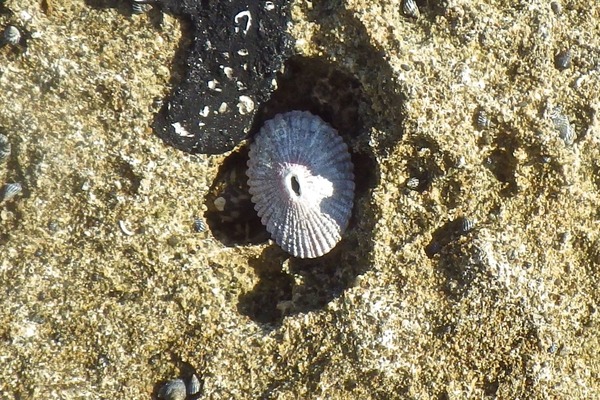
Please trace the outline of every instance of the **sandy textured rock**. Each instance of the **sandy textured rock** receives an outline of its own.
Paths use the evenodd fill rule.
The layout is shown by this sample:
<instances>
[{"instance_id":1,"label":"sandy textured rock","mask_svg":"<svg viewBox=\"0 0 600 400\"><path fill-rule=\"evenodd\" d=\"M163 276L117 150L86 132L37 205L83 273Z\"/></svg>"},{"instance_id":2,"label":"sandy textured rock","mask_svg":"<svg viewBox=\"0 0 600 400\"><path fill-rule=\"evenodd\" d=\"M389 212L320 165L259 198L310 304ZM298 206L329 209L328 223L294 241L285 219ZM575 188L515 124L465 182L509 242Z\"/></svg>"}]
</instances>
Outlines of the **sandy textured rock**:
<instances>
[{"instance_id":1,"label":"sandy textured rock","mask_svg":"<svg viewBox=\"0 0 600 400\"><path fill-rule=\"evenodd\" d=\"M272 243L228 247L207 232L194 232L194 217L203 215L211 187L226 156L191 156L164 145L149 127L161 101L181 76L186 24L156 10L132 16L128 5L106 2L7 0L0 11L0 29L14 24L23 34L20 44L0 47L0 131L10 139L11 156L0 165L0 183L21 182L23 194L0 205L0 398L151 399L163 381L198 373L204 398L441 398L593 398L600 390L599 295L600 109L600 5L580 0L551 4L545 1L517 2L456 0L419 2L420 16L414 20L401 14L401 0L297 1L293 7L294 25L290 27L299 55L318 58L357 79L367 100L358 107L365 129L348 141L358 158L355 214L343 242L322 260L292 260ZM572 145L564 142L548 114L559 106L576 134ZM554 58L570 48L572 65L559 71ZM491 118L489 128L478 127L474 120L481 109ZM465 217L476 224L467 232L459 230Z\"/></svg>"}]
</instances>

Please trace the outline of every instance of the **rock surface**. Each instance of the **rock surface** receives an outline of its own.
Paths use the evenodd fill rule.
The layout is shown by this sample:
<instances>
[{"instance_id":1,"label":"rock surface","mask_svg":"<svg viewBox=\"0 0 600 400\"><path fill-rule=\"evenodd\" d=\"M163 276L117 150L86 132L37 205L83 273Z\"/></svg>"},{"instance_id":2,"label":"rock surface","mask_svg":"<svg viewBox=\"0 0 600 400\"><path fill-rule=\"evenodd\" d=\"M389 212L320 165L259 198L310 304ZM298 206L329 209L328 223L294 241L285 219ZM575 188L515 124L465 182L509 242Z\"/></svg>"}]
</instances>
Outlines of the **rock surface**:
<instances>
[{"instance_id":1,"label":"rock surface","mask_svg":"<svg viewBox=\"0 0 600 400\"><path fill-rule=\"evenodd\" d=\"M600 195L600 72L600 5L583 0L518 2L461 0L418 2L419 18L404 17L400 0L294 1L290 30L297 53L310 60L319 59L356 78L366 99L357 107L365 129L346 140L356 156L355 169L367 176L357 188L355 211L345 238L327 257L307 261L291 259L272 243L228 247L209 232L195 232L194 220L205 212L211 186L227 156L190 155L165 145L151 128L161 100L182 80L185 22L155 9L135 16L126 2L7 0L0 7L0 29L14 24L23 36L18 44L0 47L0 132L10 140L11 155L0 164L0 183L21 182L24 191L0 207L0 398L152 399L165 381L198 373L204 398L438 398L592 398L600 391L599 332L600 236L598 230ZM575 133L572 144L565 143L549 116L558 106ZM572 58L569 68L557 70L554 57L569 48ZM475 119L482 109L489 118L489 126L478 126Z\"/></svg>"},{"instance_id":2,"label":"rock surface","mask_svg":"<svg viewBox=\"0 0 600 400\"><path fill-rule=\"evenodd\" d=\"M264 1L244 0L209 2L197 0L182 1L178 0L159 0L160 9L191 21L185 36L193 42L185 50L184 77L166 100L163 109L156 116L154 126L158 134L168 143L182 150L194 153L217 154L232 150L248 133L260 105L269 98L274 85L276 75L283 67L283 63L292 54L292 41L287 30L290 20L289 0Z\"/></svg>"}]
</instances>

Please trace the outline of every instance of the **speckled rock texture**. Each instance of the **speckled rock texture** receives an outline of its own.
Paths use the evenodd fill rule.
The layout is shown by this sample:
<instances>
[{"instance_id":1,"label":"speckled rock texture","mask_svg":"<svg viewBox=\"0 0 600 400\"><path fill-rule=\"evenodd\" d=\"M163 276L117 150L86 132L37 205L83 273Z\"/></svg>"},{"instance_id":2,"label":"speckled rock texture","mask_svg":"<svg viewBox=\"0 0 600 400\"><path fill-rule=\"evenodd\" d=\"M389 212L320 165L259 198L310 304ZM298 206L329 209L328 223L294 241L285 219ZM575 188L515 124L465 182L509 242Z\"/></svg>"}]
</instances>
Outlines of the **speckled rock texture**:
<instances>
[{"instance_id":1,"label":"speckled rock texture","mask_svg":"<svg viewBox=\"0 0 600 400\"><path fill-rule=\"evenodd\" d=\"M352 151L357 183L354 213L343 241L327 256L309 261L291 258L271 242L232 246L193 226L211 205L206 200L222 165L231 155L190 155L165 145L151 127L162 100L183 80L187 22L154 9L133 16L129 2L90 0L5 0L0 6L0 31L11 24L21 31L20 42L0 47L0 131L10 142L10 155L0 163L0 184L21 183L23 191L0 206L0 399L152 399L165 381L199 375L200 398L331 399L544 399L551 398L592 399L600 393L599 333L600 215L600 4L584 0L478 1L473 0L417 1L419 18L404 16L401 0L293 1L289 32L302 62L321 62L354 79L364 97L356 107L363 125L358 133L344 137ZM477 123L482 110L490 123Z\"/></svg>"},{"instance_id":2,"label":"speckled rock texture","mask_svg":"<svg viewBox=\"0 0 600 400\"><path fill-rule=\"evenodd\" d=\"M250 0L207 1L195 0L158 0L156 4L163 11L190 20L189 29L184 35L192 41L186 52L184 77L166 101L161 111L155 119L154 128L165 141L175 147L192 153L219 154L233 149L248 133L260 105L268 99L276 82L276 73L283 69L283 63L292 53L293 42L287 28L290 22L289 0L260 1Z\"/></svg>"}]
</instances>

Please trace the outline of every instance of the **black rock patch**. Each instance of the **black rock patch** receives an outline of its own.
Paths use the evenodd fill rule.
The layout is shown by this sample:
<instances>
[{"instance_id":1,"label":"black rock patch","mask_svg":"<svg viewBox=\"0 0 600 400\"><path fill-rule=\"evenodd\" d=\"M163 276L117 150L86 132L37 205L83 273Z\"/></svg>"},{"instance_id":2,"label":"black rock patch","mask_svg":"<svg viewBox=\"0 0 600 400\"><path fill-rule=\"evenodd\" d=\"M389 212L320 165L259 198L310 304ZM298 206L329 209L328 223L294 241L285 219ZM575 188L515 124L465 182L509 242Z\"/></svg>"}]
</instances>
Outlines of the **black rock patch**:
<instances>
[{"instance_id":1,"label":"black rock patch","mask_svg":"<svg viewBox=\"0 0 600 400\"><path fill-rule=\"evenodd\" d=\"M191 24L192 44L186 59L186 73L183 80L173 92L157 115L153 125L156 132L166 143L186 152L216 154L230 150L248 135L255 114L262 103L268 99L274 87L276 75L292 52L292 40L286 30L290 21L289 0L262 1L252 0L222 0L217 1L197 0L157 0L164 12L189 17Z\"/></svg>"}]
</instances>

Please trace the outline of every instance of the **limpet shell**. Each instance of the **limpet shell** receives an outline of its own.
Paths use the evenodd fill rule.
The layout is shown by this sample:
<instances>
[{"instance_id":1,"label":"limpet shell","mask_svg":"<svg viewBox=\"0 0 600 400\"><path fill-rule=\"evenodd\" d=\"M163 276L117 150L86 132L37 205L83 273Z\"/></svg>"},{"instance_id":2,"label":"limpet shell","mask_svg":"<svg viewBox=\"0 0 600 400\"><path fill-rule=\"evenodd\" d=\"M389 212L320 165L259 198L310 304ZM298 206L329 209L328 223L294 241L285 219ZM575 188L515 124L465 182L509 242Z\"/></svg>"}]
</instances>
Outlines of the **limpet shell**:
<instances>
[{"instance_id":1,"label":"limpet shell","mask_svg":"<svg viewBox=\"0 0 600 400\"><path fill-rule=\"evenodd\" d=\"M572 61L572 52L569 48L558 53L555 57L555 67L559 70L564 70L570 68Z\"/></svg>"},{"instance_id":2,"label":"limpet shell","mask_svg":"<svg viewBox=\"0 0 600 400\"><path fill-rule=\"evenodd\" d=\"M199 380L196 374L192 374L187 386L187 394L190 395L195 395L199 393L201 388L201 385Z\"/></svg>"},{"instance_id":3,"label":"limpet shell","mask_svg":"<svg viewBox=\"0 0 600 400\"><path fill-rule=\"evenodd\" d=\"M169 400L184 400L186 397L186 385L182 379L176 379L167 382L162 386L158 393L158 397L162 399Z\"/></svg>"},{"instance_id":4,"label":"limpet shell","mask_svg":"<svg viewBox=\"0 0 600 400\"><path fill-rule=\"evenodd\" d=\"M0 162L2 162L6 160L10 155L11 151L11 146L7 136L0 134Z\"/></svg>"},{"instance_id":5,"label":"limpet shell","mask_svg":"<svg viewBox=\"0 0 600 400\"><path fill-rule=\"evenodd\" d=\"M146 3L146 0L131 0L131 9L133 14L141 14L145 13L150 10L152 6L150 4Z\"/></svg>"},{"instance_id":6,"label":"limpet shell","mask_svg":"<svg viewBox=\"0 0 600 400\"><path fill-rule=\"evenodd\" d=\"M12 199L22 192L22 187L21 183L16 182L18 183L8 183L4 185L1 192L2 196L1 197L2 201L7 201Z\"/></svg>"},{"instance_id":7,"label":"limpet shell","mask_svg":"<svg viewBox=\"0 0 600 400\"><path fill-rule=\"evenodd\" d=\"M548 115L554 125L555 129L558 131L559 137L563 140L566 145L572 145L576 137L576 134L570 123L568 118L563 112L561 107L557 106L551 110Z\"/></svg>"},{"instance_id":8,"label":"limpet shell","mask_svg":"<svg viewBox=\"0 0 600 400\"><path fill-rule=\"evenodd\" d=\"M5 42L11 45L16 45L20 42L21 38L21 34L19 30L19 29L12 25L10 25L6 27L4 31L3 36Z\"/></svg>"},{"instance_id":9,"label":"limpet shell","mask_svg":"<svg viewBox=\"0 0 600 400\"><path fill-rule=\"evenodd\" d=\"M402 3L402 12L403 12L405 16L413 18L418 18L420 14L418 7L415 1L413 0L403 0Z\"/></svg>"},{"instance_id":10,"label":"limpet shell","mask_svg":"<svg viewBox=\"0 0 600 400\"><path fill-rule=\"evenodd\" d=\"M346 145L335 129L318 117L308 112L293 111L279 114L265 123L250 146L247 175L250 195L261 221L277 244L288 253L300 258L315 258L328 253L339 241L348 224L352 211L355 186L352 161Z\"/></svg>"},{"instance_id":11,"label":"limpet shell","mask_svg":"<svg viewBox=\"0 0 600 400\"><path fill-rule=\"evenodd\" d=\"M491 122L489 117L487 113L483 110L479 110L476 117L476 120L478 128L482 129L486 129L490 127L491 126Z\"/></svg>"}]
</instances>

